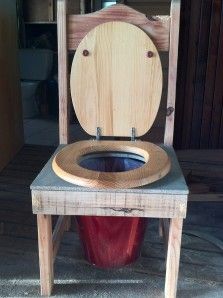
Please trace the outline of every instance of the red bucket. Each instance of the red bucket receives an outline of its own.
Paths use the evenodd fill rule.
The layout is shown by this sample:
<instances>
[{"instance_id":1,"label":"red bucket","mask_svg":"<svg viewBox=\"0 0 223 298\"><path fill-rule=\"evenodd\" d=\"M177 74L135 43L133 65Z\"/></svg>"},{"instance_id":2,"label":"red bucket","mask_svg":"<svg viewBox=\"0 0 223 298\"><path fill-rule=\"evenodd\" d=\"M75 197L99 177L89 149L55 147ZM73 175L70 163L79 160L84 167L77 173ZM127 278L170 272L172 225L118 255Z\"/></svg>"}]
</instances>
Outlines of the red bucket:
<instances>
[{"instance_id":1,"label":"red bucket","mask_svg":"<svg viewBox=\"0 0 223 298\"><path fill-rule=\"evenodd\" d=\"M104 268L120 267L133 262L138 258L143 240L147 222L147 218L129 217L116 217L94 216L77 216L77 222L80 238L82 242L87 260L96 266ZM143 165L144 163L141 156L127 153L127 156L123 153L118 152L114 157L111 152L107 155L102 156L100 151L100 157L90 156L90 155L81 160L80 165L81 166L90 170L93 170L105 172L121 172L135 169Z\"/></svg>"},{"instance_id":2,"label":"red bucket","mask_svg":"<svg viewBox=\"0 0 223 298\"><path fill-rule=\"evenodd\" d=\"M129 217L116 217L94 216L76 216L77 224L80 237L84 250L86 258L90 263L98 267L107 268L121 267L134 262L139 257L142 244L147 224L147 218Z\"/></svg>"}]
</instances>

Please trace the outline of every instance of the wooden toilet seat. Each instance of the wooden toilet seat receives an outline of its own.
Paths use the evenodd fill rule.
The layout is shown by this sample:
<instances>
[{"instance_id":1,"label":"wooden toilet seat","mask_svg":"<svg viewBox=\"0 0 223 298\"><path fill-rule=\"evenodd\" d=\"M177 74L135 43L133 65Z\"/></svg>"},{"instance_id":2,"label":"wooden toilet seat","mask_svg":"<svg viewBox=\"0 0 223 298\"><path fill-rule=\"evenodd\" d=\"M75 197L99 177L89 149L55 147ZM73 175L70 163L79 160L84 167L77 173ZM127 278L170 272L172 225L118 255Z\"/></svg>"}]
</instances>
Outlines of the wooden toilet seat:
<instances>
[{"instance_id":1,"label":"wooden toilet seat","mask_svg":"<svg viewBox=\"0 0 223 298\"><path fill-rule=\"evenodd\" d=\"M52 165L53 169L58 176L64 180L74 184L92 188L131 188L148 184L160 179L168 173L170 169L170 161L168 156L164 150L155 144L147 142L135 141L136 142L128 141L81 141L69 145L63 148L55 157ZM90 153L99 153L102 152L119 152L136 154L142 156L145 161L144 165L136 169L123 172L105 172L89 170L80 166L79 163L82 157Z\"/></svg>"},{"instance_id":2,"label":"wooden toilet seat","mask_svg":"<svg viewBox=\"0 0 223 298\"><path fill-rule=\"evenodd\" d=\"M151 127L158 112L162 90L162 69L159 54L151 39L140 29L133 25L121 22L109 22L100 25L91 30L80 43L74 56L71 71L70 84L72 100L77 117L83 129L90 135L98 135L97 139L104 136L121 137L139 137L145 134ZM53 161L53 169L58 176L71 183L94 188L130 188L144 185L155 181L167 174L170 168L170 161L165 151L152 143L137 141L97 141L78 142L67 146L58 153ZM141 155L145 161L144 165L136 169L123 172L106 172L89 170L80 166L80 160L85 154L101 152L127 152Z\"/></svg>"}]
</instances>

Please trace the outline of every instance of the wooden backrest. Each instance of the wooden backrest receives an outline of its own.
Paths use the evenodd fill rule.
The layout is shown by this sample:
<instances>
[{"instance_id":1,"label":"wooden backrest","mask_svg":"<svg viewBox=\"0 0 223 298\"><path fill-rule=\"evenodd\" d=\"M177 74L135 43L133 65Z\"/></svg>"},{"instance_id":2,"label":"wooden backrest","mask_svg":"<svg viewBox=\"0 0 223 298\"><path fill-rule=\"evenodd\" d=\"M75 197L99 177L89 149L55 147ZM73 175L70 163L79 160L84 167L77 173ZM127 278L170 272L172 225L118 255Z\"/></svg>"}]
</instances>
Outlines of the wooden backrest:
<instances>
[{"instance_id":1,"label":"wooden backrest","mask_svg":"<svg viewBox=\"0 0 223 298\"><path fill-rule=\"evenodd\" d=\"M171 5L170 16L165 16L147 17L143 14L131 8L121 4L112 6L102 10L93 13L82 15L67 15L67 9L66 0L57 0L57 15L58 37L58 69L59 91L59 128L60 144L67 144L69 141L69 116L70 94L68 86L68 70L67 51L76 49L79 43L88 32L99 24L110 21L122 21L136 25L147 33L153 41L159 51L169 51L168 91L167 98L167 108L164 141L165 145L172 145L173 140L175 104L177 69L178 49L179 24L180 18L180 0L172 0Z\"/></svg>"}]
</instances>

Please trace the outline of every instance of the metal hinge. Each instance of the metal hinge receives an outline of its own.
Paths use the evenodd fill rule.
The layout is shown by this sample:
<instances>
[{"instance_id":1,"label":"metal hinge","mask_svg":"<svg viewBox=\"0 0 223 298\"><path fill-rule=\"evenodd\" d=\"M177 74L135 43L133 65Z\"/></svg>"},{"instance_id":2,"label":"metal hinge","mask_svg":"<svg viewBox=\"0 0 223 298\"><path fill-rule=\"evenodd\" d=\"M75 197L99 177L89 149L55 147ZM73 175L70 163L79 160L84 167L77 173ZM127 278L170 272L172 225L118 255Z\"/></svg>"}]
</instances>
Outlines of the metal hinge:
<instances>
[{"instance_id":1,"label":"metal hinge","mask_svg":"<svg viewBox=\"0 0 223 298\"><path fill-rule=\"evenodd\" d=\"M96 140L99 141L101 136L101 131L100 127L97 127L96 132Z\"/></svg>"},{"instance_id":2,"label":"metal hinge","mask_svg":"<svg viewBox=\"0 0 223 298\"><path fill-rule=\"evenodd\" d=\"M136 138L135 140L136 136L136 130L133 126L131 132L131 141L136 141Z\"/></svg>"}]
</instances>

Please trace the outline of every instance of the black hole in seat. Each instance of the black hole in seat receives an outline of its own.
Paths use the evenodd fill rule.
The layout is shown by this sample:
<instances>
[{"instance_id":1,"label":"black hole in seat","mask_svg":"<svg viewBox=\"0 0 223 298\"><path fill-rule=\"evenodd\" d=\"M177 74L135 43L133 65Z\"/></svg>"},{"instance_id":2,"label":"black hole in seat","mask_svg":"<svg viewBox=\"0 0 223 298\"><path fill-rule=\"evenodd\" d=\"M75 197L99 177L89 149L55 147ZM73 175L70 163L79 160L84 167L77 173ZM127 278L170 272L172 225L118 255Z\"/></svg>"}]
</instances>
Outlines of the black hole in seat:
<instances>
[{"instance_id":1,"label":"black hole in seat","mask_svg":"<svg viewBox=\"0 0 223 298\"><path fill-rule=\"evenodd\" d=\"M90 154L83 155L79 161L79 165L84 168L89 170L105 172L122 172L131 170L136 169L144 165L145 161L144 157L133 153L123 152L116 152L118 151L113 152L109 152L105 151L107 152L88 153Z\"/></svg>"}]
</instances>

